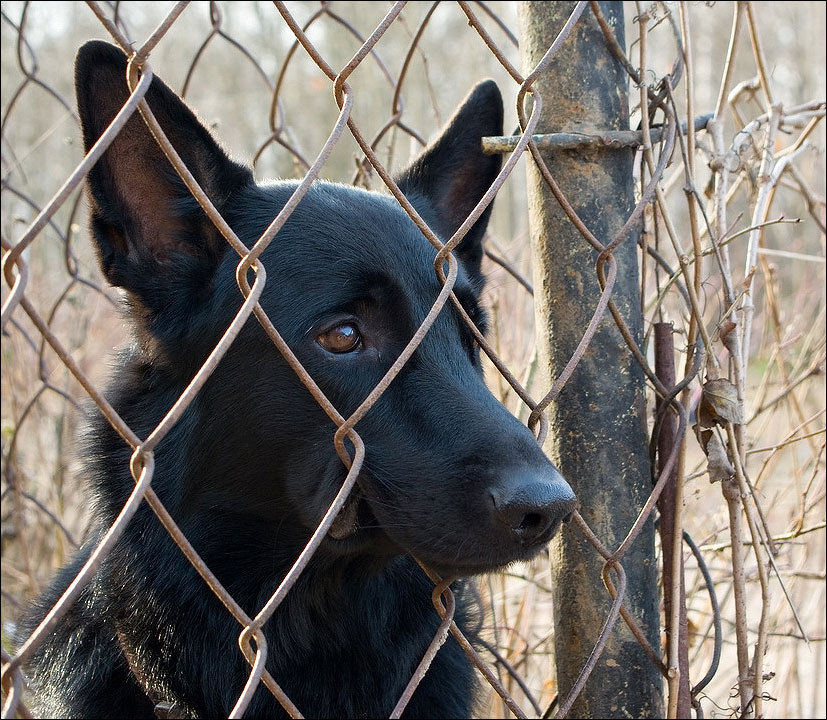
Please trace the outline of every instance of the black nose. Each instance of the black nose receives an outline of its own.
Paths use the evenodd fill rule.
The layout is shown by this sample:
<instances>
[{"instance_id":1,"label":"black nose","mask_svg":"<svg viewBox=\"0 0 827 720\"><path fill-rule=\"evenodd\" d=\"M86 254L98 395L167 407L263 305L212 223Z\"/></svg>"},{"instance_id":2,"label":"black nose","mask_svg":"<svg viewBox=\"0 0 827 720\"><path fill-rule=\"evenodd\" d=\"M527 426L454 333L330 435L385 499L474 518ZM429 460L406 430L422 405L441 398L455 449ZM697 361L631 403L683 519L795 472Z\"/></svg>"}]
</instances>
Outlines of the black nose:
<instances>
[{"instance_id":1,"label":"black nose","mask_svg":"<svg viewBox=\"0 0 827 720\"><path fill-rule=\"evenodd\" d=\"M506 526L519 544L527 547L547 542L562 523L569 520L577 505L576 497L567 482L555 471L550 471L547 477L509 478L501 485L490 490L495 515L497 520Z\"/></svg>"}]
</instances>

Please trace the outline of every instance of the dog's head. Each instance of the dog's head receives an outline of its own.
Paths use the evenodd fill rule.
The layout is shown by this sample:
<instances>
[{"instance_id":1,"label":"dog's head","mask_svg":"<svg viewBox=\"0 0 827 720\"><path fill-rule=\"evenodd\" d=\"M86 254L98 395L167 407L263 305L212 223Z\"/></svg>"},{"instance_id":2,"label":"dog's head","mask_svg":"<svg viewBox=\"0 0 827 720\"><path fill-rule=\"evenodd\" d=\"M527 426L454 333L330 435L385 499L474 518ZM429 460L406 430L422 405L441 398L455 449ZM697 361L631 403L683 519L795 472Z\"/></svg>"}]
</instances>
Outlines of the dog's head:
<instances>
[{"instance_id":1,"label":"dog's head","mask_svg":"<svg viewBox=\"0 0 827 720\"><path fill-rule=\"evenodd\" d=\"M492 395L483 382L478 345L457 309L448 301L408 363L356 427L366 446L365 464L351 498L332 527L325 549L334 553L410 553L437 570L450 575L480 572L535 555L575 507L575 496L528 431ZM356 409L392 365L430 310L442 287L434 274L434 249L393 197L318 181L301 201L261 258L268 274L260 305L310 374L344 417ZM172 398L192 377L242 304L234 277L238 258L189 193L136 112L89 175L93 229L101 266L108 281L126 291L138 340L133 366L152 369L132 383L143 398L125 402L125 413L149 428L168 407L148 400L149 393ZM335 428L254 319L249 321L189 410L179 433L191 433L166 460L159 446L155 485L172 506L211 507L225 503L231 511L271 523L272 533L309 535L327 509L346 472L331 442ZM480 137L502 132L502 101L495 83L488 81L476 85L437 139L396 180L425 222L444 240L453 234L480 200L500 169L500 157L482 155ZM145 99L186 166L239 237L250 247L286 203L297 184L285 182L257 186L249 170L231 161L183 102L156 77ZM90 149L127 99L125 56L111 45L92 41L79 50L76 73L78 103L86 149ZM469 230L455 251L461 265L454 291L467 314L483 330L486 316L480 305L482 244L490 206ZM177 462L179 480L164 480Z\"/></svg>"}]
</instances>

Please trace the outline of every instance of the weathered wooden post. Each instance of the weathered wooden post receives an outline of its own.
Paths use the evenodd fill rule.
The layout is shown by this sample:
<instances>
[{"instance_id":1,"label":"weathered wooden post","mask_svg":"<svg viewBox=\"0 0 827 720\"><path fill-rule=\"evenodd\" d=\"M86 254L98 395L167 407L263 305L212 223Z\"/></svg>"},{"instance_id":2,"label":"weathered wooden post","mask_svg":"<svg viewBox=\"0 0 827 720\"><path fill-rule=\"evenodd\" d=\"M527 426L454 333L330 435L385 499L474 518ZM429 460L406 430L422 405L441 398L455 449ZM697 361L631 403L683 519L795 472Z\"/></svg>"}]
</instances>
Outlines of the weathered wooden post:
<instances>
[{"instance_id":1,"label":"weathered wooden post","mask_svg":"<svg viewBox=\"0 0 827 720\"><path fill-rule=\"evenodd\" d=\"M644 379L608 311L577 369L549 411L550 430L546 448L579 497L583 517L609 549L616 548L628 532L651 490L646 427ZM548 379L558 377L581 339L601 295L595 269L596 253L569 221L533 163L528 160L530 229L534 251L538 350ZM628 129L628 77L609 51L593 15L587 10L535 86L543 100L543 114L536 132L595 132ZM610 608L610 598L600 578L603 560L574 524L553 543L554 603L556 659L560 698L565 698L586 662ZM601 242L607 244L627 219L634 205L631 149L584 149L545 151L544 160L579 216ZM622 620L618 621L588 682L569 713L570 718L663 717L661 676ZM654 553L654 528L651 519L622 562L628 581L626 602L657 653L660 648L657 575ZM520 46L525 73L535 67L575 7L575 2L520 2ZM630 330L640 341L642 332L635 237L630 237L614 253L619 269L613 297ZM600 2L601 11L624 46L622 2Z\"/></svg>"}]
</instances>

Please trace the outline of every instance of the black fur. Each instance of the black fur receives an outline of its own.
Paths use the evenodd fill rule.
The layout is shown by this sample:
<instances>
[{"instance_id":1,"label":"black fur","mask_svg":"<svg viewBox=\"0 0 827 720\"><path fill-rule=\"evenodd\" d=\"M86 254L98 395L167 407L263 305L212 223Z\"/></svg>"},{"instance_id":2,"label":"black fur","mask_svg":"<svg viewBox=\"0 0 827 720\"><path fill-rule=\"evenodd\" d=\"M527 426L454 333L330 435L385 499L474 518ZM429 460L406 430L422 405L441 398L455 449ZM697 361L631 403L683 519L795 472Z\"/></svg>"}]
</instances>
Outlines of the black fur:
<instances>
[{"instance_id":1,"label":"black fur","mask_svg":"<svg viewBox=\"0 0 827 720\"><path fill-rule=\"evenodd\" d=\"M347 509L352 519L328 537L266 627L269 670L302 712L311 717L379 717L389 715L439 625L430 600L432 585L412 557L447 575L472 575L535 555L573 508L574 496L527 431L486 390L472 334L449 302L409 362L357 428L367 447L365 464ZM185 414L156 450L153 487L200 555L248 614L255 615L280 582L331 502L346 473L333 447L334 426L252 318ZM179 716L227 717L250 671L236 644L240 628L174 545L147 505L143 504L93 579L27 668L40 714L67 717L153 717L155 703L173 703ZM148 435L179 396L242 304L233 273L238 259L189 194L136 113L89 176L93 231L103 272L127 297L136 342L121 357L108 394L114 407L141 438ZM260 303L308 371L345 417L355 409L389 368L427 313L441 288L432 270L435 251L392 197L317 181L263 255L268 279ZM403 190L437 233L448 238L465 218L498 173L500 159L481 154L479 137L501 133L503 107L495 83L486 80L472 91L438 140L398 179ZM146 97L163 128L217 208L244 242L251 246L291 196L295 182L255 185L248 170L230 161L186 106L157 78ZM27 626L32 628L59 597L122 507L132 487L128 447L101 417L94 424L88 453L95 521L83 548L41 599ZM90 148L126 99L124 55L103 42L89 42L77 54L76 85L85 145ZM473 668L451 638L414 695L405 717L467 717L472 710L476 683ZM454 290L472 318L485 325L479 301L485 212L457 249L461 270ZM347 324L362 341L352 352L332 353L319 343L320 335ZM263 685L257 691L246 716L287 716ZM458 582L457 622L473 635L475 624L467 587Z\"/></svg>"}]
</instances>

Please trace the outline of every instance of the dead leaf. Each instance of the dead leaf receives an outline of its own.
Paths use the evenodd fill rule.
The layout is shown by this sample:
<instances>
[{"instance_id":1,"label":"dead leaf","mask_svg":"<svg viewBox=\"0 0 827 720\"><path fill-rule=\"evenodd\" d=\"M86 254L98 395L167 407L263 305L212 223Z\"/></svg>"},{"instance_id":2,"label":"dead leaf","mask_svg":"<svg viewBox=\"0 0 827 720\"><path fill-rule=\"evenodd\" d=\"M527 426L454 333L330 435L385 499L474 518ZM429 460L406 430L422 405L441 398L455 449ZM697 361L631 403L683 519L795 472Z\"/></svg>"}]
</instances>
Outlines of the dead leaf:
<instances>
[{"instance_id":1,"label":"dead leaf","mask_svg":"<svg viewBox=\"0 0 827 720\"><path fill-rule=\"evenodd\" d=\"M719 334L722 342L731 356L735 356L737 336L737 324L731 320L727 319L721 326Z\"/></svg>"},{"instance_id":2,"label":"dead leaf","mask_svg":"<svg viewBox=\"0 0 827 720\"><path fill-rule=\"evenodd\" d=\"M699 422L692 426L698 441L705 455L707 452L707 447L712 431L707 429L702 429L703 425Z\"/></svg>"},{"instance_id":3,"label":"dead leaf","mask_svg":"<svg viewBox=\"0 0 827 720\"><path fill-rule=\"evenodd\" d=\"M727 481L732 478L735 472L734 468L730 461L725 447L722 443L717 434L713 432L709 436L706 447L706 452L708 460L707 469L710 483L721 482Z\"/></svg>"},{"instance_id":4,"label":"dead leaf","mask_svg":"<svg viewBox=\"0 0 827 720\"><path fill-rule=\"evenodd\" d=\"M728 422L741 425L744 421L742 406L738 399L736 387L728 380L723 378L709 380L703 385L699 411L699 423L705 427L710 427L714 424L722 425Z\"/></svg>"}]
</instances>

